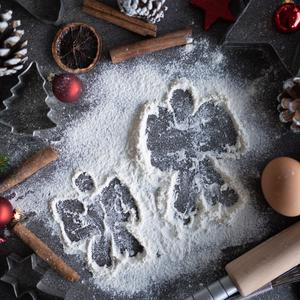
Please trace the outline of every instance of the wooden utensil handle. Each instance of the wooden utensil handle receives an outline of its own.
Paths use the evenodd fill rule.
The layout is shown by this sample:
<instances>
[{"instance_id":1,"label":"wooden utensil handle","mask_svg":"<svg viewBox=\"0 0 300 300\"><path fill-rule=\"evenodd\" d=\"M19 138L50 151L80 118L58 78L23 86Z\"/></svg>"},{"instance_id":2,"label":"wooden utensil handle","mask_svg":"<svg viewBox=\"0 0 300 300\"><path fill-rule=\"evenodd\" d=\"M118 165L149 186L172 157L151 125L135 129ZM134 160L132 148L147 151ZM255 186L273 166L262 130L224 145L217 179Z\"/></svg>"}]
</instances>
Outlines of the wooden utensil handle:
<instances>
[{"instance_id":1,"label":"wooden utensil handle","mask_svg":"<svg viewBox=\"0 0 300 300\"><path fill-rule=\"evenodd\" d=\"M74 282L79 280L80 278L79 274L68 265L59 257L44 243L33 233L29 230L21 223L16 223L12 228L12 232L14 233L26 244L43 260L49 264L55 271L68 280Z\"/></svg>"},{"instance_id":2,"label":"wooden utensil handle","mask_svg":"<svg viewBox=\"0 0 300 300\"><path fill-rule=\"evenodd\" d=\"M287 271L300 264L300 221L292 226L281 232L228 264L225 268L229 276L239 290L242 296L247 296L265 285Z\"/></svg>"}]
</instances>

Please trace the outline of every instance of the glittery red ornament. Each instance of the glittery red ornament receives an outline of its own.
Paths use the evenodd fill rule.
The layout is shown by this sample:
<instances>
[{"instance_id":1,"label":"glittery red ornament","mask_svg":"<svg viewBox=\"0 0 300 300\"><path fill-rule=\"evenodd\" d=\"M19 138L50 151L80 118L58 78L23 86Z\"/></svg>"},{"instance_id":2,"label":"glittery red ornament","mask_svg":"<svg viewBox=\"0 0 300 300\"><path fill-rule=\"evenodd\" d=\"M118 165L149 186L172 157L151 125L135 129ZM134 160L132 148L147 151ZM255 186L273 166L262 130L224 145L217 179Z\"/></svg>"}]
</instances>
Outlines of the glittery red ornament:
<instances>
[{"instance_id":1,"label":"glittery red ornament","mask_svg":"<svg viewBox=\"0 0 300 300\"><path fill-rule=\"evenodd\" d=\"M219 19L226 20L224 21L234 22L236 18L233 16L229 8L229 4L231 0L192 0L191 3L194 6L199 8L203 10L205 14L204 29L206 31Z\"/></svg>"},{"instance_id":2,"label":"glittery red ornament","mask_svg":"<svg viewBox=\"0 0 300 300\"><path fill-rule=\"evenodd\" d=\"M63 102L69 103L73 103L77 101L80 97L82 93L83 87L81 80L75 75L73 74L62 74L58 75L55 75L52 81L52 87L53 93L57 99Z\"/></svg>"},{"instance_id":3,"label":"glittery red ornament","mask_svg":"<svg viewBox=\"0 0 300 300\"><path fill-rule=\"evenodd\" d=\"M4 227L9 224L13 217L13 208L9 200L0 197L0 227Z\"/></svg>"},{"instance_id":4,"label":"glittery red ornament","mask_svg":"<svg viewBox=\"0 0 300 300\"><path fill-rule=\"evenodd\" d=\"M284 33L288 33L296 31L300 28L300 8L297 6L291 1L286 1L280 6L279 6L275 12L274 17L275 24L278 31Z\"/></svg>"}]
</instances>

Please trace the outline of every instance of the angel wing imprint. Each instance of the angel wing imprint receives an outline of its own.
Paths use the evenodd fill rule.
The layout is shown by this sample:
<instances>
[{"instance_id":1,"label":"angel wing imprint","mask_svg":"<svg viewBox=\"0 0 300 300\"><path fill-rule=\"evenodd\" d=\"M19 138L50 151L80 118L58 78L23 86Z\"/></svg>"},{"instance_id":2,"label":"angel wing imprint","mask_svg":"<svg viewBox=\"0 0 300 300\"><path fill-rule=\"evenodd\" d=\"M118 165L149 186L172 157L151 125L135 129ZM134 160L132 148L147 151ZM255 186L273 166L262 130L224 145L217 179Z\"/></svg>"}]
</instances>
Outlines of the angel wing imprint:
<instances>
[{"instance_id":1,"label":"angel wing imprint","mask_svg":"<svg viewBox=\"0 0 300 300\"><path fill-rule=\"evenodd\" d=\"M238 195L235 190L226 184L222 174L217 169L212 158L215 158L229 152L229 149L237 146L239 137L232 117L224 103L221 101L208 100L200 104L199 108L195 112L193 96L189 90L184 90L179 88L174 90L170 98L169 106L158 106L158 112L148 115L146 130L147 140L147 146L151 154L151 164L162 171L177 171L177 180L174 190L175 199L174 204L174 208L177 216L186 224L190 222L191 216L197 214L197 200L200 198L204 199L209 205L213 206L219 203L228 207L234 205L238 200Z\"/></svg>"},{"instance_id":2,"label":"angel wing imprint","mask_svg":"<svg viewBox=\"0 0 300 300\"><path fill-rule=\"evenodd\" d=\"M73 179L74 186L78 194L78 198L66 199L55 199L52 204L52 207L56 221L60 224L61 231L64 239L68 247L87 242L88 246L91 251L90 256L94 264L100 267L111 267L115 261L116 251L123 255L127 254L130 257L134 257L139 253L143 252L144 248L133 234L128 230L127 225L133 219L139 221L138 209L132 196L127 186L122 183L118 178L113 178L97 193L94 182L91 176L85 172L82 172Z\"/></svg>"}]
</instances>

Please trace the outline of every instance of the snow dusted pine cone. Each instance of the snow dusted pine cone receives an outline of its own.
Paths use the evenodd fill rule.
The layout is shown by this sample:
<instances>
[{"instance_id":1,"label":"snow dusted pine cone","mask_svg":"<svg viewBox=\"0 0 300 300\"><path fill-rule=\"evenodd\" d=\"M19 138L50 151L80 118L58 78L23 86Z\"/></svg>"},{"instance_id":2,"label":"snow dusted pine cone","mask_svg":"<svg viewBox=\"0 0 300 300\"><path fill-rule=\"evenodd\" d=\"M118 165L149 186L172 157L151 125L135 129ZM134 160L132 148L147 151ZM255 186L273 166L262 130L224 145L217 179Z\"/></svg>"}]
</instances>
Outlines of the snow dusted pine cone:
<instances>
[{"instance_id":1,"label":"snow dusted pine cone","mask_svg":"<svg viewBox=\"0 0 300 300\"><path fill-rule=\"evenodd\" d=\"M300 77L296 77L285 82L283 88L283 92L278 96L280 116L280 121L284 123L291 123L291 129L293 132L300 133Z\"/></svg>"},{"instance_id":2,"label":"snow dusted pine cone","mask_svg":"<svg viewBox=\"0 0 300 300\"><path fill-rule=\"evenodd\" d=\"M159 22L163 17L164 19L164 14L167 9L165 5L165 0L118 0L118 3L120 8L122 12L129 16L132 16L144 19L152 23L156 23Z\"/></svg>"},{"instance_id":3,"label":"snow dusted pine cone","mask_svg":"<svg viewBox=\"0 0 300 300\"><path fill-rule=\"evenodd\" d=\"M27 41L23 41L22 38L24 34L23 30L16 29L21 25L21 22L16 20L12 20L12 12L11 10L3 12L1 10L1 5L0 7L0 77L13 74L17 72L22 69L25 62L28 59L27 54Z\"/></svg>"}]
</instances>

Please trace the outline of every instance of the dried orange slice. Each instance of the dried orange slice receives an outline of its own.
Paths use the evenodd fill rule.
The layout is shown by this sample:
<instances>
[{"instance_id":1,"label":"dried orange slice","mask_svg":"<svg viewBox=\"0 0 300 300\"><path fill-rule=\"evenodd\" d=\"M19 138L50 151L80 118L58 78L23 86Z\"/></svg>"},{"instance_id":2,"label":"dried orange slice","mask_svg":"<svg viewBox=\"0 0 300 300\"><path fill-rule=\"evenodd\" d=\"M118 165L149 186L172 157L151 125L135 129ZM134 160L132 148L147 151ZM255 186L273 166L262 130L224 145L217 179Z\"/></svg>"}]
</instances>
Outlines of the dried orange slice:
<instances>
[{"instance_id":1,"label":"dried orange slice","mask_svg":"<svg viewBox=\"0 0 300 300\"><path fill-rule=\"evenodd\" d=\"M66 72L76 74L85 73L91 70L95 67L101 56L102 48L102 39L93 27L84 23L71 23L68 24L58 31L52 44L52 54L58 66Z\"/></svg>"}]
</instances>

